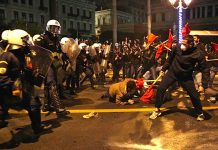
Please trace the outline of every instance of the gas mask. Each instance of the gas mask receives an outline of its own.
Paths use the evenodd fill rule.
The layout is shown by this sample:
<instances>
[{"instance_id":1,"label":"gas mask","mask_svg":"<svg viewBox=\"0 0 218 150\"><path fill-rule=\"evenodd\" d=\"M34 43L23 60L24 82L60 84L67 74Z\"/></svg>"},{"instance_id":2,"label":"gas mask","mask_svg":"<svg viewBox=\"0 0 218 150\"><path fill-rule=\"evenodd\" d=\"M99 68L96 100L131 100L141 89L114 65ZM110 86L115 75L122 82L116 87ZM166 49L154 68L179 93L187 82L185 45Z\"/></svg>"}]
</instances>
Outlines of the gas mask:
<instances>
[{"instance_id":1,"label":"gas mask","mask_svg":"<svg viewBox=\"0 0 218 150\"><path fill-rule=\"evenodd\" d=\"M182 51L186 51L187 49L187 47L183 44L182 43L180 47Z\"/></svg>"}]
</instances>

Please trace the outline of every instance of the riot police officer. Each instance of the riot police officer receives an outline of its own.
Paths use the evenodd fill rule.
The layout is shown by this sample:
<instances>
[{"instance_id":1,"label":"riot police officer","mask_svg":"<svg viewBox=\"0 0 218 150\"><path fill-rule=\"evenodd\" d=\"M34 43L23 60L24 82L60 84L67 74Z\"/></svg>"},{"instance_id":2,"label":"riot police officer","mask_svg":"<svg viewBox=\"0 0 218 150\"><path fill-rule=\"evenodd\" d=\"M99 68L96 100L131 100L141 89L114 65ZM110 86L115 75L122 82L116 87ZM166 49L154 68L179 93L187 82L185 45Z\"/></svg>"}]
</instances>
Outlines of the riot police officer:
<instances>
[{"instance_id":1,"label":"riot police officer","mask_svg":"<svg viewBox=\"0 0 218 150\"><path fill-rule=\"evenodd\" d=\"M60 98L58 92L57 77L58 79L58 69L62 66L61 57L62 52L61 49L59 37L58 37L61 32L61 28L60 23L56 20L50 20L47 22L46 31L42 34L35 40L35 44L49 50L53 53L54 59L54 60L49 69L46 77L45 84L45 96L46 100L45 104L45 110L55 110L57 115L60 116L64 116L70 113L68 112L70 111L66 111L63 105L60 100Z\"/></svg>"},{"instance_id":2,"label":"riot police officer","mask_svg":"<svg viewBox=\"0 0 218 150\"><path fill-rule=\"evenodd\" d=\"M40 103L39 98L34 92L34 86L32 82L33 78L33 74L29 74L27 70L26 57L28 55L32 55L29 48L33 43L29 34L23 30L17 29L9 32L7 36L8 45L6 47L4 52L0 56L0 98L0 123L3 128L5 124L5 112L4 107L7 101L12 101L12 99L15 99L18 105L26 109L28 112L29 117L31 121L31 125L33 130L36 135L41 132L45 129L47 129L51 126L44 126L41 124Z\"/></svg>"}]
</instances>

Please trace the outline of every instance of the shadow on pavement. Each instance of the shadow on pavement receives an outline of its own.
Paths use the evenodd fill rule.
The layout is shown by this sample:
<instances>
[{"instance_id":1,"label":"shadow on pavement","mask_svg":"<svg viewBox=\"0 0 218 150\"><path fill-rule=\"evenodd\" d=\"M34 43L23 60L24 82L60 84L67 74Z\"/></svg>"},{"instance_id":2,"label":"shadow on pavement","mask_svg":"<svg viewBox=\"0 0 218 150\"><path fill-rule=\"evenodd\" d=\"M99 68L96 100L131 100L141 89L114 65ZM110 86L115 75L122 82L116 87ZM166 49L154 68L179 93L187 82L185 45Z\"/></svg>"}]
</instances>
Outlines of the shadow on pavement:
<instances>
[{"instance_id":1,"label":"shadow on pavement","mask_svg":"<svg viewBox=\"0 0 218 150\"><path fill-rule=\"evenodd\" d=\"M39 134L34 134L30 126L29 125L23 126L25 127L18 128L13 132L14 131L10 131L12 138L8 141L4 143L0 144L0 149L9 149L18 147L21 143L34 143L38 141L40 137L41 136L43 135L52 133L54 131L51 129L57 128L61 126L61 122L66 121L72 119L72 118L67 116L62 118L47 120L48 121L43 121L42 124L49 125L49 124L53 126L50 129L46 130L43 132Z\"/></svg>"},{"instance_id":2,"label":"shadow on pavement","mask_svg":"<svg viewBox=\"0 0 218 150\"><path fill-rule=\"evenodd\" d=\"M166 108L170 110L164 111L162 112L161 116L163 116L178 112L184 114L185 114L194 118L198 117L197 116L197 115L194 109L190 107L188 107L185 109L179 109L176 107L170 107ZM212 117L208 112L204 111L205 119L206 120L208 120L212 118Z\"/></svg>"}]
</instances>

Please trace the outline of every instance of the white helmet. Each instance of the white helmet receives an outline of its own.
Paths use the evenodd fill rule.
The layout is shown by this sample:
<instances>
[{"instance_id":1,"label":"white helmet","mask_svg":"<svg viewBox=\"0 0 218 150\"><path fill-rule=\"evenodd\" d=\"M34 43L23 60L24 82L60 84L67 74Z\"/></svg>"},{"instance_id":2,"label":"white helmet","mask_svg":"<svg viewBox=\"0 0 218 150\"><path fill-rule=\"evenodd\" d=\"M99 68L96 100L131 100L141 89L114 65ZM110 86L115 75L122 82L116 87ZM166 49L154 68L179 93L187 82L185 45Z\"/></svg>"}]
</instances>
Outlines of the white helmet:
<instances>
[{"instance_id":1,"label":"white helmet","mask_svg":"<svg viewBox=\"0 0 218 150\"><path fill-rule=\"evenodd\" d=\"M40 36L40 34L37 34L33 36L33 40L35 43L36 39L38 39Z\"/></svg>"},{"instance_id":2,"label":"white helmet","mask_svg":"<svg viewBox=\"0 0 218 150\"><path fill-rule=\"evenodd\" d=\"M117 43L115 43L115 47L118 47L120 45Z\"/></svg>"},{"instance_id":3,"label":"white helmet","mask_svg":"<svg viewBox=\"0 0 218 150\"><path fill-rule=\"evenodd\" d=\"M2 40L8 41L6 40L8 40L8 36L11 31L12 30L6 30L2 32L1 36Z\"/></svg>"},{"instance_id":4,"label":"white helmet","mask_svg":"<svg viewBox=\"0 0 218 150\"><path fill-rule=\"evenodd\" d=\"M63 37L60 42L60 44L65 44L68 40L69 42L69 38L65 37Z\"/></svg>"},{"instance_id":5,"label":"white helmet","mask_svg":"<svg viewBox=\"0 0 218 150\"><path fill-rule=\"evenodd\" d=\"M19 46L17 47L22 47L32 45L34 45L32 39L32 37L25 31L20 29L17 29L10 31L8 35L8 43L12 45Z\"/></svg>"},{"instance_id":6,"label":"white helmet","mask_svg":"<svg viewBox=\"0 0 218 150\"><path fill-rule=\"evenodd\" d=\"M85 43L80 43L79 46L80 49L82 49L87 46Z\"/></svg>"},{"instance_id":7,"label":"white helmet","mask_svg":"<svg viewBox=\"0 0 218 150\"><path fill-rule=\"evenodd\" d=\"M93 46L95 48L99 48L100 46L100 44L98 43L94 43Z\"/></svg>"},{"instance_id":8,"label":"white helmet","mask_svg":"<svg viewBox=\"0 0 218 150\"><path fill-rule=\"evenodd\" d=\"M60 42L62 51L63 53L67 53L68 47L68 45L66 44L70 39L66 37L63 37Z\"/></svg>"},{"instance_id":9,"label":"white helmet","mask_svg":"<svg viewBox=\"0 0 218 150\"><path fill-rule=\"evenodd\" d=\"M61 33L61 27L60 23L56 20L49 20L47 23L46 27L46 31L50 32L54 35L57 35Z\"/></svg>"}]
</instances>

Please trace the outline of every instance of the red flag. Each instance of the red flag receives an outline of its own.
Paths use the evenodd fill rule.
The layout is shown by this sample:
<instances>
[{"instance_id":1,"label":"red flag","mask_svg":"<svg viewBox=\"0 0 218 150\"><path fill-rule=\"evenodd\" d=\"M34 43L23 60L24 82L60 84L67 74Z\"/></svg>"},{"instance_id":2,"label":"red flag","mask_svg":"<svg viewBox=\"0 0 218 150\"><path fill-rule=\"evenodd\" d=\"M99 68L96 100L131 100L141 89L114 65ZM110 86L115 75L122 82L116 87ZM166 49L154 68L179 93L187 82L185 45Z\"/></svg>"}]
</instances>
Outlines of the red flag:
<instances>
[{"instance_id":1,"label":"red flag","mask_svg":"<svg viewBox=\"0 0 218 150\"><path fill-rule=\"evenodd\" d=\"M182 35L183 37L187 35L189 35L190 31L190 28L188 23L187 22L185 26L182 30Z\"/></svg>"},{"instance_id":2,"label":"red flag","mask_svg":"<svg viewBox=\"0 0 218 150\"><path fill-rule=\"evenodd\" d=\"M150 103L152 98L154 97L154 92L153 85L154 87L153 83L146 91L143 95L144 96L140 97L140 100L146 103Z\"/></svg>"},{"instance_id":3,"label":"red flag","mask_svg":"<svg viewBox=\"0 0 218 150\"><path fill-rule=\"evenodd\" d=\"M172 29L169 29L168 42L167 40L166 46L169 48L171 48L173 41L173 36L171 30Z\"/></svg>"},{"instance_id":4,"label":"red flag","mask_svg":"<svg viewBox=\"0 0 218 150\"><path fill-rule=\"evenodd\" d=\"M158 36L157 36L152 33L150 34L145 38L147 38L148 44L152 44L154 41Z\"/></svg>"},{"instance_id":5,"label":"red flag","mask_svg":"<svg viewBox=\"0 0 218 150\"><path fill-rule=\"evenodd\" d=\"M142 89L144 86L144 80L140 78L136 80L136 85L137 89Z\"/></svg>"},{"instance_id":6,"label":"red flag","mask_svg":"<svg viewBox=\"0 0 218 150\"><path fill-rule=\"evenodd\" d=\"M211 42L211 46L214 51L214 52L218 52L218 44L213 42Z\"/></svg>"},{"instance_id":7,"label":"red flag","mask_svg":"<svg viewBox=\"0 0 218 150\"><path fill-rule=\"evenodd\" d=\"M163 51L164 51L164 44L162 43L158 48L155 55L155 59L158 59Z\"/></svg>"}]
</instances>

